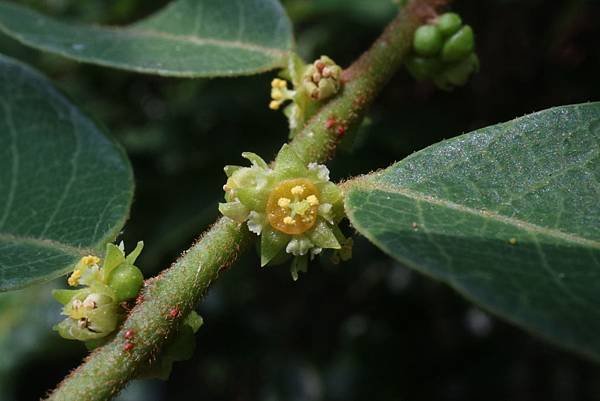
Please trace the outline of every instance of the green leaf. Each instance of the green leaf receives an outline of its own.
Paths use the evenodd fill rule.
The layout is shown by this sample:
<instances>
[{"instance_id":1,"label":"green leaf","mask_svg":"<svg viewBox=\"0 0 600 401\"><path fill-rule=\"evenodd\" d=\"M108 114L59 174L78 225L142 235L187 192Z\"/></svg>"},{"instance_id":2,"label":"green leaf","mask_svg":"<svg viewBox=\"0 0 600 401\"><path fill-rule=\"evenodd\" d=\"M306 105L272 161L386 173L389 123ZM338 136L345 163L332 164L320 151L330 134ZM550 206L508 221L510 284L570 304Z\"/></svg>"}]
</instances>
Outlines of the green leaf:
<instances>
[{"instance_id":1,"label":"green leaf","mask_svg":"<svg viewBox=\"0 0 600 401\"><path fill-rule=\"evenodd\" d=\"M49 81L29 68L11 59L0 56L0 291L9 290L52 279L68 272L83 254L93 253L101 254L106 243L113 240L123 226L132 200L133 180L129 163L125 155L117 145L105 137L98 127L52 87Z\"/></svg>"},{"instance_id":2,"label":"green leaf","mask_svg":"<svg viewBox=\"0 0 600 401\"><path fill-rule=\"evenodd\" d=\"M80 61L134 71L168 76L197 77L231 76L258 73L285 66L293 42L291 24L280 4L275 0L201 0L179 0L173 2L157 13L139 22L126 27L105 27L68 24L7 2L0 2L0 30L27 45Z\"/></svg>"},{"instance_id":3,"label":"green leaf","mask_svg":"<svg viewBox=\"0 0 600 401\"><path fill-rule=\"evenodd\" d=\"M414 154L385 170L351 181L346 187L345 205L350 219L355 228L390 256L424 273L447 283L470 299L514 323L572 350L600 360L600 205L600 102L555 108L489 127L439 143Z\"/></svg>"}]
</instances>

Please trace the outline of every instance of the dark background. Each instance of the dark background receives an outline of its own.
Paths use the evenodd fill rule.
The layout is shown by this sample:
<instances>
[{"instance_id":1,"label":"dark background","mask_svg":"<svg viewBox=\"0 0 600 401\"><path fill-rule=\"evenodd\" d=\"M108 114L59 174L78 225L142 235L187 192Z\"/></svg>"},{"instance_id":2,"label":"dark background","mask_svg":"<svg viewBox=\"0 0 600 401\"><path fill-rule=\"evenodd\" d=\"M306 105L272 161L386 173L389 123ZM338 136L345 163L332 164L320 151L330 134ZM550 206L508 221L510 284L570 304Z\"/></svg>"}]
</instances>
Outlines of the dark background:
<instances>
[{"instance_id":1,"label":"dark background","mask_svg":"<svg viewBox=\"0 0 600 401\"><path fill-rule=\"evenodd\" d=\"M361 238L356 238L355 257L340 266L315 264L294 284L285 266L259 269L257 256L251 252L219 279L198 309L206 323L197 336L197 350L192 360L176 364L170 381L137 381L121 396L123 400L307 400L460 400L563 401L600 399L600 368L590 362L562 351L484 313L445 286L421 276L396 263ZM142 75L81 64L31 50L0 36L0 51L28 62L44 72L126 148L133 165L137 186L131 217L123 236L128 245L142 238L147 245L139 261L147 277L155 274L172 262L217 216L216 203L222 198L223 165L243 163L239 153L250 150L270 159L288 135L284 117L268 109L269 82L275 73L237 79L185 80ZM398 73L372 108L363 138L353 147L346 144L329 166L335 180L381 168L442 139L553 106L600 99L600 3L596 1L489 0L485 1L456 1L454 7L475 30L481 70L468 85L449 93L413 81L403 70ZM48 298L48 287L20 294L31 302L0 299L0 400L36 400L82 360L84 346L61 339L48 328L59 319L57 305ZM393 15L394 7L388 0L284 0L294 24L299 50L308 60L326 53L344 67L366 49ZM22 2L48 14L94 23L126 24L159 9L165 1L121 0L31 0Z\"/></svg>"}]
</instances>

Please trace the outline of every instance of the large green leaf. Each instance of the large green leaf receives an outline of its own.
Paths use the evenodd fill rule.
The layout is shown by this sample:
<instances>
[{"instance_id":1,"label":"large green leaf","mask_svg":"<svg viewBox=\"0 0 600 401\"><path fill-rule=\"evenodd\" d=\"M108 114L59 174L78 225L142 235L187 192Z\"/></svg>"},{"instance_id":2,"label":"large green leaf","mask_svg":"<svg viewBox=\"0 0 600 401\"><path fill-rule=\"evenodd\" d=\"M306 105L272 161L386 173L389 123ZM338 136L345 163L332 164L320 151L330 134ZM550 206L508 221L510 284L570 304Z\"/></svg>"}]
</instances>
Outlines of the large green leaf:
<instances>
[{"instance_id":1,"label":"large green leaf","mask_svg":"<svg viewBox=\"0 0 600 401\"><path fill-rule=\"evenodd\" d=\"M469 298L501 316L572 350L600 360L600 213L600 102L554 108L447 140L425 149L383 171L348 182L345 203L350 220L356 229L389 255L426 274L446 282Z\"/></svg>"},{"instance_id":2,"label":"large green leaf","mask_svg":"<svg viewBox=\"0 0 600 401\"><path fill-rule=\"evenodd\" d=\"M171 76L194 77L229 76L257 73L284 66L293 41L290 22L277 0L179 0L173 2L157 13L133 25L123 28L76 25L62 22L10 3L0 2L0 30L27 45L80 61L140 72Z\"/></svg>"},{"instance_id":3,"label":"large green leaf","mask_svg":"<svg viewBox=\"0 0 600 401\"><path fill-rule=\"evenodd\" d=\"M78 258L114 239L124 223L132 200L133 179L128 160L120 148L104 136L95 124L82 114L42 76L16 61L0 56L0 291L17 288L54 278L66 273Z\"/></svg>"}]
</instances>

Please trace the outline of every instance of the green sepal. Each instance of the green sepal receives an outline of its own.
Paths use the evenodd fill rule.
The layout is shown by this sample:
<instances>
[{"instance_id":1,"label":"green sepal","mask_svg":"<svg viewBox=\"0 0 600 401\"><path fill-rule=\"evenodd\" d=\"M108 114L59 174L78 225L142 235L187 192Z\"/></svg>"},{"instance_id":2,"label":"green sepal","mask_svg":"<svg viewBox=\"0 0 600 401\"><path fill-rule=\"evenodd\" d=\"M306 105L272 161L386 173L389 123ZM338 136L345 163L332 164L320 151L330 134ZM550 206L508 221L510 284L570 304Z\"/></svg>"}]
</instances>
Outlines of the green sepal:
<instances>
[{"instance_id":1,"label":"green sepal","mask_svg":"<svg viewBox=\"0 0 600 401\"><path fill-rule=\"evenodd\" d=\"M106 335L103 333L95 333L88 330L80 328L77 324L77 321L72 319L67 318L62 321L56 325L53 326L53 330L58 332L60 336L66 339L71 340L87 341L101 338Z\"/></svg>"},{"instance_id":2,"label":"green sepal","mask_svg":"<svg viewBox=\"0 0 600 401\"><path fill-rule=\"evenodd\" d=\"M284 72L285 75L282 74L282 77L289 79L293 84L294 88L298 88L300 86L304 72L308 66L304 60L295 52L291 52L288 61L288 65Z\"/></svg>"},{"instance_id":3,"label":"green sepal","mask_svg":"<svg viewBox=\"0 0 600 401\"><path fill-rule=\"evenodd\" d=\"M89 320L89 324L88 328L78 326L79 319L68 317L53 327L63 338L82 341L86 341L98 339L106 336L116 329L119 321L119 306L115 303L107 303L85 313L85 317Z\"/></svg>"},{"instance_id":4,"label":"green sepal","mask_svg":"<svg viewBox=\"0 0 600 401\"><path fill-rule=\"evenodd\" d=\"M441 58L444 62L449 63L456 62L465 58L474 51L474 34L472 29L469 25L465 25L456 33L446 40L442 49Z\"/></svg>"},{"instance_id":5,"label":"green sepal","mask_svg":"<svg viewBox=\"0 0 600 401\"><path fill-rule=\"evenodd\" d=\"M421 25L415 32L413 39L413 47L416 53L421 56L434 56L439 53L444 43L442 34L436 25Z\"/></svg>"},{"instance_id":6,"label":"green sepal","mask_svg":"<svg viewBox=\"0 0 600 401\"><path fill-rule=\"evenodd\" d=\"M141 253L143 249L144 245L143 241L138 241L137 245L136 246L133 251L130 252L125 258L126 262L133 265Z\"/></svg>"},{"instance_id":7,"label":"green sepal","mask_svg":"<svg viewBox=\"0 0 600 401\"><path fill-rule=\"evenodd\" d=\"M242 152L242 157L248 160L254 165L264 169L268 169L268 164L261 157L254 153L250 152Z\"/></svg>"},{"instance_id":8,"label":"green sepal","mask_svg":"<svg viewBox=\"0 0 600 401\"><path fill-rule=\"evenodd\" d=\"M240 166L234 165L226 165L224 168L224 172L225 172L227 177L231 177L235 172L244 167Z\"/></svg>"},{"instance_id":9,"label":"green sepal","mask_svg":"<svg viewBox=\"0 0 600 401\"><path fill-rule=\"evenodd\" d=\"M281 174L295 176L300 176L305 175L307 170L305 165L301 158L297 154L288 144L284 144L278 153L275 160L275 169L276 173L280 176Z\"/></svg>"},{"instance_id":10,"label":"green sepal","mask_svg":"<svg viewBox=\"0 0 600 401\"><path fill-rule=\"evenodd\" d=\"M63 305L65 305L70 302L72 298L82 291L81 289L77 290L61 289L56 289L52 291L52 295L54 299Z\"/></svg>"},{"instance_id":11,"label":"green sepal","mask_svg":"<svg viewBox=\"0 0 600 401\"><path fill-rule=\"evenodd\" d=\"M460 16L456 13L448 12L450 13L445 13L437 18L436 25L444 37L449 37L455 33L461 28L462 24L462 20Z\"/></svg>"},{"instance_id":12,"label":"green sepal","mask_svg":"<svg viewBox=\"0 0 600 401\"><path fill-rule=\"evenodd\" d=\"M125 257L123 251L118 247L111 243L107 243L106 250L102 269L104 277L106 278L110 277L111 272L120 265L125 262Z\"/></svg>"},{"instance_id":13,"label":"green sepal","mask_svg":"<svg viewBox=\"0 0 600 401\"><path fill-rule=\"evenodd\" d=\"M248 217L250 210L245 206L238 200L238 201L229 202L225 203L219 203L218 208L221 214L239 223L243 223Z\"/></svg>"},{"instance_id":14,"label":"green sepal","mask_svg":"<svg viewBox=\"0 0 600 401\"><path fill-rule=\"evenodd\" d=\"M264 227L261 236L261 267L263 267L268 263L274 259L286 246L289 241L290 236L273 229L268 225Z\"/></svg>"},{"instance_id":15,"label":"green sepal","mask_svg":"<svg viewBox=\"0 0 600 401\"><path fill-rule=\"evenodd\" d=\"M183 324L175 336L168 341L157 360L153 361L151 365L147 365L141 372L139 377L144 378L157 378L163 380L167 380L171 373L174 363L187 360L192 357L196 347L195 334L203 323L202 318L193 310L186 318Z\"/></svg>"},{"instance_id":16,"label":"green sepal","mask_svg":"<svg viewBox=\"0 0 600 401\"><path fill-rule=\"evenodd\" d=\"M196 312L195 311L191 311L187 316L184 321L184 325L188 325L192 330L195 334L200 328L204 322L202 317Z\"/></svg>"},{"instance_id":17,"label":"green sepal","mask_svg":"<svg viewBox=\"0 0 600 401\"><path fill-rule=\"evenodd\" d=\"M326 249L340 249L341 246L336 237L330 226L326 222L319 220L316 224L314 228L307 235L309 239L313 242L315 246Z\"/></svg>"},{"instance_id":18,"label":"green sepal","mask_svg":"<svg viewBox=\"0 0 600 401\"><path fill-rule=\"evenodd\" d=\"M329 181L327 182L317 184L320 194L321 203L329 203L333 205L337 204L342 202L342 198L343 196L341 191L337 185Z\"/></svg>"},{"instance_id":19,"label":"green sepal","mask_svg":"<svg viewBox=\"0 0 600 401\"><path fill-rule=\"evenodd\" d=\"M290 52L287 62L287 66L279 72L278 76L285 80L291 81L294 87L297 87L301 81L302 77L304 71L307 66L306 62L295 52Z\"/></svg>"},{"instance_id":20,"label":"green sepal","mask_svg":"<svg viewBox=\"0 0 600 401\"><path fill-rule=\"evenodd\" d=\"M116 329L119 321L119 305L115 303L109 303L98 307L89 313L90 325L90 329L97 333L101 333L104 336L108 335Z\"/></svg>"},{"instance_id":21,"label":"green sepal","mask_svg":"<svg viewBox=\"0 0 600 401\"><path fill-rule=\"evenodd\" d=\"M293 281L297 281L299 276L299 272L307 272L308 268L308 255L304 255L300 256L297 256L293 258L291 263L290 270Z\"/></svg>"},{"instance_id":22,"label":"green sepal","mask_svg":"<svg viewBox=\"0 0 600 401\"><path fill-rule=\"evenodd\" d=\"M266 183L259 186L241 187L236 190L236 194L239 199L243 205L247 207L248 210L265 210L268 197L269 191L265 190L269 185Z\"/></svg>"}]
</instances>

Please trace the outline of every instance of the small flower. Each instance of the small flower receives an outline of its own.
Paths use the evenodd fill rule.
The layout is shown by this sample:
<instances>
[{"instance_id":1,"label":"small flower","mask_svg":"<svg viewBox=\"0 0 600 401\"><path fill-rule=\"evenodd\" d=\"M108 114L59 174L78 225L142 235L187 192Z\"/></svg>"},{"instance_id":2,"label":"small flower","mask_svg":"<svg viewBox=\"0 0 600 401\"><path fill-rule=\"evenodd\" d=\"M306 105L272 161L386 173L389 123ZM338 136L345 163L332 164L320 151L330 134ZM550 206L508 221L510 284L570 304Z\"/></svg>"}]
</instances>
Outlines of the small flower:
<instances>
[{"instance_id":1,"label":"small flower","mask_svg":"<svg viewBox=\"0 0 600 401\"><path fill-rule=\"evenodd\" d=\"M69 286L84 286L80 289L68 290L54 290L53 297L64 305L62 313L66 318L54 327L63 338L85 341L96 340L107 336L115 330L123 315L121 303L136 296L143 282L143 275L134 264L143 247L143 243L139 242L134 250L127 257L121 247L108 243L103 261L96 256L90 255L82 257L75 267L68 280Z\"/></svg>"},{"instance_id":2,"label":"small flower","mask_svg":"<svg viewBox=\"0 0 600 401\"><path fill-rule=\"evenodd\" d=\"M224 186L226 203L219 203L219 209L223 215L241 223L246 223L250 231L261 236L261 265L264 266L280 255L293 255L292 274L295 280L299 271L306 271L307 261L325 249L341 249L346 240L337 225L344 216L341 192L337 186L329 181L329 171L325 166L312 163L306 165L289 145L284 145L278 154L273 167L269 166L263 159L252 153L243 153L242 156L252 162L251 167L228 166L224 169L229 178Z\"/></svg>"}]
</instances>

